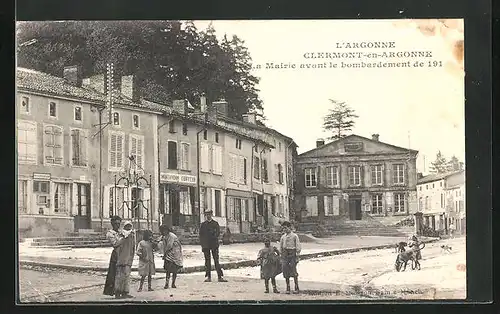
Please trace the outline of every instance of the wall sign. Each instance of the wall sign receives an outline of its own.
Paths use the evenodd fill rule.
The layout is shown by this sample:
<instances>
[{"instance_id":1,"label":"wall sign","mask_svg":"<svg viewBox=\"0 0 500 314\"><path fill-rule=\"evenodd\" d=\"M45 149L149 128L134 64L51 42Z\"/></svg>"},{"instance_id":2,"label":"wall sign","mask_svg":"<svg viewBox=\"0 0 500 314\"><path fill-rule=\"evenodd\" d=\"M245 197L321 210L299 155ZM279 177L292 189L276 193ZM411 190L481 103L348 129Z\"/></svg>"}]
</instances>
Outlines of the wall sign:
<instances>
[{"instance_id":1,"label":"wall sign","mask_svg":"<svg viewBox=\"0 0 500 314\"><path fill-rule=\"evenodd\" d=\"M346 152L355 152L362 151L363 149L363 143L361 142L347 142L349 143L344 143L344 148Z\"/></svg>"},{"instance_id":2,"label":"wall sign","mask_svg":"<svg viewBox=\"0 0 500 314\"><path fill-rule=\"evenodd\" d=\"M171 182L175 183L192 184L196 184L197 180L196 176L179 174L169 173L161 173L160 176L160 182Z\"/></svg>"},{"instance_id":3,"label":"wall sign","mask_svg":"<svg viewBox=\"0 0 500 314\"><path fill-rule=\"evenodd\" d=\"M33 173L33 179L36 180L43 180L47 181L51 179L51 174L49 173Z\"/></svg>"}]
</instances>

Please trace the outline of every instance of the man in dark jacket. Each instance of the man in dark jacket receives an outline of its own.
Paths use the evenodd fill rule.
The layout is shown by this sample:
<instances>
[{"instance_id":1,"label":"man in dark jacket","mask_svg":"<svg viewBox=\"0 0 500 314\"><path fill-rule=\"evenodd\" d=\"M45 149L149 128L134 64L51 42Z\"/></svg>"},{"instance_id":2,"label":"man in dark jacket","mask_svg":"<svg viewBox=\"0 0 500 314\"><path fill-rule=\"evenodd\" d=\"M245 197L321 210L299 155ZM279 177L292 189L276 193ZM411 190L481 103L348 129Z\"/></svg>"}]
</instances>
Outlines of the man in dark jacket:
<instances>
[{"instance_id":1,"label":"man in dark jacket","mask_svg":"<svg viewBox=\"0 0 500 314\"><path fill-rule=\"evenodd\" d=\"M206 278L205 282L211 282L211 254L213 257L215 266L218 276L218 282L228 282L223 277L223 273L219 263L219 241L220 229L219 225L216 221L212 219L212 211L208 209L205 213L206 220L201 224L199 233L200 241L204 255L205 260Z\"/></svg>"}]
</instances>

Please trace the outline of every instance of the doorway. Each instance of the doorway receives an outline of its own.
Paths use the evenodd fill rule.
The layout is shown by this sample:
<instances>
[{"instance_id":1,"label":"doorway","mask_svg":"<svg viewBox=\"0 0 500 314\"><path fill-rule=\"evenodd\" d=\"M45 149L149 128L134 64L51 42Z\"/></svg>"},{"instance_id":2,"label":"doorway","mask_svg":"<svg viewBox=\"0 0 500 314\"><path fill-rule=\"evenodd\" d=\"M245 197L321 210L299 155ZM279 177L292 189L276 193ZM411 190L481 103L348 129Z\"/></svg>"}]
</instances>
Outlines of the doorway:
<instances>
[{"instance_id":1,"label":"doorway","mask_svg":"<svg viewBox=\"0 0 500 314\"><path fill-rule=\"evenodd\" d=\"M172 226L179 226L180 224L180 206L179 191L177 190L171 189L169 192L169 205L171 216L172 221L171 219Z\"/></svg>"},{"instance_id":2,"label":"doorway","mask_svg":"<svg viewBox=\"0 0 500 314\"><path fill-rule=\"evenodd\" d=\"M349 214L350 220L360 220L362 219L361 202L361 197L359 196L349 196Z\"/></svg>"},{"instance_id":3,"label":"doorway","mask_svg":"<svg viewBox=\"0 0 500 314\"><path fill-rule=\"evenodd\" d=\"M77 200L76 198L77 206L77 213L74 217L74 227L75 231L82 229L91 229L91 209L90 204L91 206L90 184L76 183L77 194L76 192Z\"/></svg>"}]
</instances>

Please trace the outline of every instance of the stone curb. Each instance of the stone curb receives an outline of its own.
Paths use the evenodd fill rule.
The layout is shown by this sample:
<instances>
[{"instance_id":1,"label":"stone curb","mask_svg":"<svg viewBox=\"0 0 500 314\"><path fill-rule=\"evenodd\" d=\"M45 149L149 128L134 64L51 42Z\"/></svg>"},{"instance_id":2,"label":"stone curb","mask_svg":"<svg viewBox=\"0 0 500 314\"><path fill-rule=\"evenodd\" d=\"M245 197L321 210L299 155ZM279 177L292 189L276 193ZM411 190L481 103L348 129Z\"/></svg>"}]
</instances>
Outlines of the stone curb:
<instances>
[{"instance_id":1,"label":"stone curb","mask_svg":"<svg viewBox=\"0 0 500 314\"><path fill-rule=\"evenodd\" d=\"M76 271L84 271L107 272L108 268L107 267L85 266L77 266L54 263L29 260L20 260L19 262L20 266L34 266L69 270ZM381 249L394 248L396 244L385 244L383 245L336 250L305 254L300 255L299 259L304 260L322 257L339 255L353 253L361 251L367 251ZM246 267L251 267L258 266L257 260L243 260L243 261L223 263L220 264L221 268L225 270L232 269L236 269ZM204 272L205 268L204 264L199 266L191 266L182 268L179 273L189 273ZM438 238L429 238L431 239L422 240L421 243L431 243L441 240ZM156 268L156 272L161 273L166 271L162 268ZM137 267L133 267L131 271L137 271ZM212 264L212 270L216 269Z\"/></svg>"}]
</instances>

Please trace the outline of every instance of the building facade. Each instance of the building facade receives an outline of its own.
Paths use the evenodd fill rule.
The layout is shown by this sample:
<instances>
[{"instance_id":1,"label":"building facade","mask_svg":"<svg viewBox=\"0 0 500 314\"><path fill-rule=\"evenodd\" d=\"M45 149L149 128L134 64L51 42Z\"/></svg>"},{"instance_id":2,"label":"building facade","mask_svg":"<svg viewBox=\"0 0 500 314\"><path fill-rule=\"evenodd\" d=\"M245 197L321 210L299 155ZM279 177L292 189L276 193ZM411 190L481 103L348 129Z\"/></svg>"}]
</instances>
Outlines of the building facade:
<instances>
[{"instance_id":1,"label":"building facade","mask_svg":"<svg viewBox=\"0 0 500 314\"><path fill-rule=\"evenodd\" d=\"M416 196L416 159L418 152L384 143L379 141L379 137L376 133L371 139L356 135L350 135L325 145L323 140L318 140L314 149L299 155L295 163L296 179L296 219L303 222L307 221L326 222L330 220L360 220L371 217L400 216L405 216L417 211Z\"/></svg>"},{"instance_id":2,"label":"building facade","mask_svg":"<svg viewBox=\"0 0 500 314\"><path fill-rule=\"evenodd\" d=\"M417 183L417 190L418 206L419 210L422 214L423 220L423 224L434 230L447 233L449 226L453 220L456 230L465 231L465 184L464 171L437 174L433 174L426 176L420 178Z\"/></svg>"},{"instance_id":3,"label":"building facade","mask_svg":"<svg viewBox=\"0 0 500 314\"><path fill-rule=\"evenodd\" d=\"M120 77L112 95L107 94L109 83L103 74L81 80L77 67L68 67L63 78L25 69L18 69L18 104L15 109L18 126L18 185L19 229L33 235L60 234L82 230L100 230L109 228L109 216L116 215L133 220L138 226L155 230L163 223L194 231L203 219L203 211L211 208L214 212L214 219L233 232L249 232L277 226L281 220L289 218L290 202L293 198L293 187L289 178L296 150L293 140L272 129L258 125L253 114L244 115L244 122L227 118L228 102L221 101L210 104L202 97L200 108L194 109L186 100L175 101L167 105L154 103L140 97L133 76ZM113 108L107 107L109 97L113 99Z\"/></svg>"}]
</instances>

